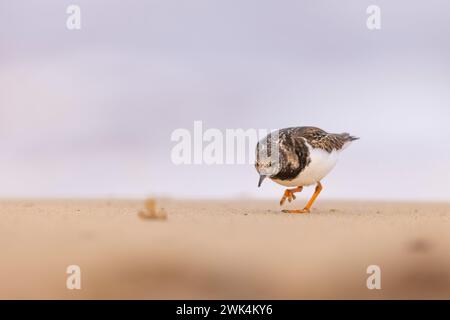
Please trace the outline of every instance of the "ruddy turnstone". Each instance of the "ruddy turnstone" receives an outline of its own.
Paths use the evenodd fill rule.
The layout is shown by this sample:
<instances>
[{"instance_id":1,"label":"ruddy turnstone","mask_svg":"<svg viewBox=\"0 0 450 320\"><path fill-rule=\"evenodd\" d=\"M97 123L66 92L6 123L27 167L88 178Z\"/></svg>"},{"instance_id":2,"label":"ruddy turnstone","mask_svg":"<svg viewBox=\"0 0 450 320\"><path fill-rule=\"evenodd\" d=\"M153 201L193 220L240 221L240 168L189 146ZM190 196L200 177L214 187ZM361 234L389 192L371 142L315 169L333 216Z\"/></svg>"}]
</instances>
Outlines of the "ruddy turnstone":
<instances>
[{"instance_id":1,"label":"ruddy turnstone","mask_svg":"<svg viewBox=\"0 0 450 320\"><path fill-rule=\"evenodd\" d=\"M303 187L316 184L315 191L305 208L300 210L282 210L283 212L292 213L309 213L312 205L323 188L321 181L333 168L337 162L340 152L344 149L353 141L359 139L347 133L336 134L328 133L321 129L314 127L294 127L277 130L269 134L257 144L256 151L256 161L255 165L256 169L260 175L258 188L266 177L281 185L289 187L296 187L291 189L286 189L280 201L280 205L284 204L286 199L290 202L296 198L294 193L302 191Z\"/></svg>"}]
</instances>

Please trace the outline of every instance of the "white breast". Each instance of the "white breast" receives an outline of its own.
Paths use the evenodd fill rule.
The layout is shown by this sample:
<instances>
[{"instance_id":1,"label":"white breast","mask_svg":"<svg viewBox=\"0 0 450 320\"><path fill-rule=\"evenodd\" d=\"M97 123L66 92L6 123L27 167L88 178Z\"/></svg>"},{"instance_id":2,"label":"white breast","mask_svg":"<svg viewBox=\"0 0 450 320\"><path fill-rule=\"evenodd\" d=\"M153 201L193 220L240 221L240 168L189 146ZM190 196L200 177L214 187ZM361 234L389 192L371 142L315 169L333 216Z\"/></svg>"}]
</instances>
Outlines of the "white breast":
<instances>
[{"instance_id":1,"label":"white breast","mask_svg":"<svg viewBox=\"0 0 450 320\"><path fill-rule=\"evenodd\" d=\"M337 162L340 151L333 150L331 153L321 149L311 147L307 142L306 144L308 147L310 154L310 162L308 165L297 177L292 180L283 180L273 179L275 182L284 186L306 186L314 184L321 180L333 169Z\"/></svg>"}]
</instances>

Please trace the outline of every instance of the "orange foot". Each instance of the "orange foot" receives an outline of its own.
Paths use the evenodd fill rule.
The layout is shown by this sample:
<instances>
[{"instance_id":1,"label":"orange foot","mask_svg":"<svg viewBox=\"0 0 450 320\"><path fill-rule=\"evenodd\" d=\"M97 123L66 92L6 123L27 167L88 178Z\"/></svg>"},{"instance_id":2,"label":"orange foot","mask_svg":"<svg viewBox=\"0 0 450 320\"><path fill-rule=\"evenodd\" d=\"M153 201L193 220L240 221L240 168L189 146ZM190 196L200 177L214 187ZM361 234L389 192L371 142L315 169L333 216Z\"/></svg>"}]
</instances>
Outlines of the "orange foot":
<instances>
[{"instance_id":1,"label":"orange foot","mask_svg":"<svg viewBox=\"0 0 450 320\"><path fill-rule=\"evenodd\" d=\"M317 182L317 183L314 194L313 195L307 204L304 209L298 210L282 210L282 212L287 213L301 214L310 213L310 209L317 197L321 191L322 190L322 186L320 182ZM281 205L284 201L286 196L286 192L291 191L289 192L293 192L291 190L296 190L294 189L288 190L290 189L286 190L281 202L280 203ZM300 187L296 188L297 189L302 187Z\"/></svg>"},{"instance_id":2,"label":"orange foot","mask_svg":"<svg viewBox=\"0 0 450 320\"><path fill-rule=\"evenodd\" d=\"M290 202L296 199L296 197L294 194L294 193L299 192L301 192L303 187L296 187L298 188L290 189L286 189L283 196L282 197L280 201L280 206L284 204L286 200L286 199Z\"/></svg>"}]
</instances>

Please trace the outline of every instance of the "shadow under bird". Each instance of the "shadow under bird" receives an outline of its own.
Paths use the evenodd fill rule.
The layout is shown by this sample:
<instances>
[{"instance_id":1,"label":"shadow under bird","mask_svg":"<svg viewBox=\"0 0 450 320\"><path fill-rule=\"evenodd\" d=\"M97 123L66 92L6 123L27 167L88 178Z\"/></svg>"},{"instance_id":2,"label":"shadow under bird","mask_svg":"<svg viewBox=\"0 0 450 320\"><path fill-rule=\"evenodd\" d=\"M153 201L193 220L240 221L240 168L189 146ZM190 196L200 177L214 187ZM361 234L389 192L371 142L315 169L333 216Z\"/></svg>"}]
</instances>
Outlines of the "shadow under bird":
<instances>
[{"instance_id":1,"label":"shadow under bird","mask_svg":"<svg viewBox=\"0 0 450 320\"><path fill-rule=\"evenodd\" d=\"M294 193L302 191L303 187L312 185L316 185L315 191L311 198L303 209L299 210L281 210L287 213L309 213L312 205L323 188L320 181L333 169L336 164L340 153L355 140L360 139L347 133L336 134L330 133L315 127L292 127L275 131L268 134L265 138L258 142L256 149L256 161L255 166L260 176L258 186L260 187L265 178L269 178L273 181L281 185L288 187L296 187L291 189L286 189L280 201L280 205L284 204L287 199L290 202L296 198Z\"/></svg>"}]
</instances>

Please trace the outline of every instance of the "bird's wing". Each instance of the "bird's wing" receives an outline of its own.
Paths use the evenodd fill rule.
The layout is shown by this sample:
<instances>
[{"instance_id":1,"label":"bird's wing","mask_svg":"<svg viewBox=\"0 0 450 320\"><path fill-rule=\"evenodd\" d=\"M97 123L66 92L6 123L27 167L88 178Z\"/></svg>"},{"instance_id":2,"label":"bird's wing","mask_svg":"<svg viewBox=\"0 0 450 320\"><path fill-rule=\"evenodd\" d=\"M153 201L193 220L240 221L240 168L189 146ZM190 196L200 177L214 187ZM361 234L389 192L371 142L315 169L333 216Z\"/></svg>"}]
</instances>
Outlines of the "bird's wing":
<instances>
[{"instance_id":1,"label":"bird's wing","mask_svg":"<svg viewBox=\"0 0 450 320\"><path fill-rule=\"evenodd\" d=\"M345 144L359 138L354 137L347 133L336 134L328 133L321 129L314 127L303 127L299 129L299 134L314 148L318 148L331 152L334 150L341 150Z\"/></svg>"}]
</instances>

